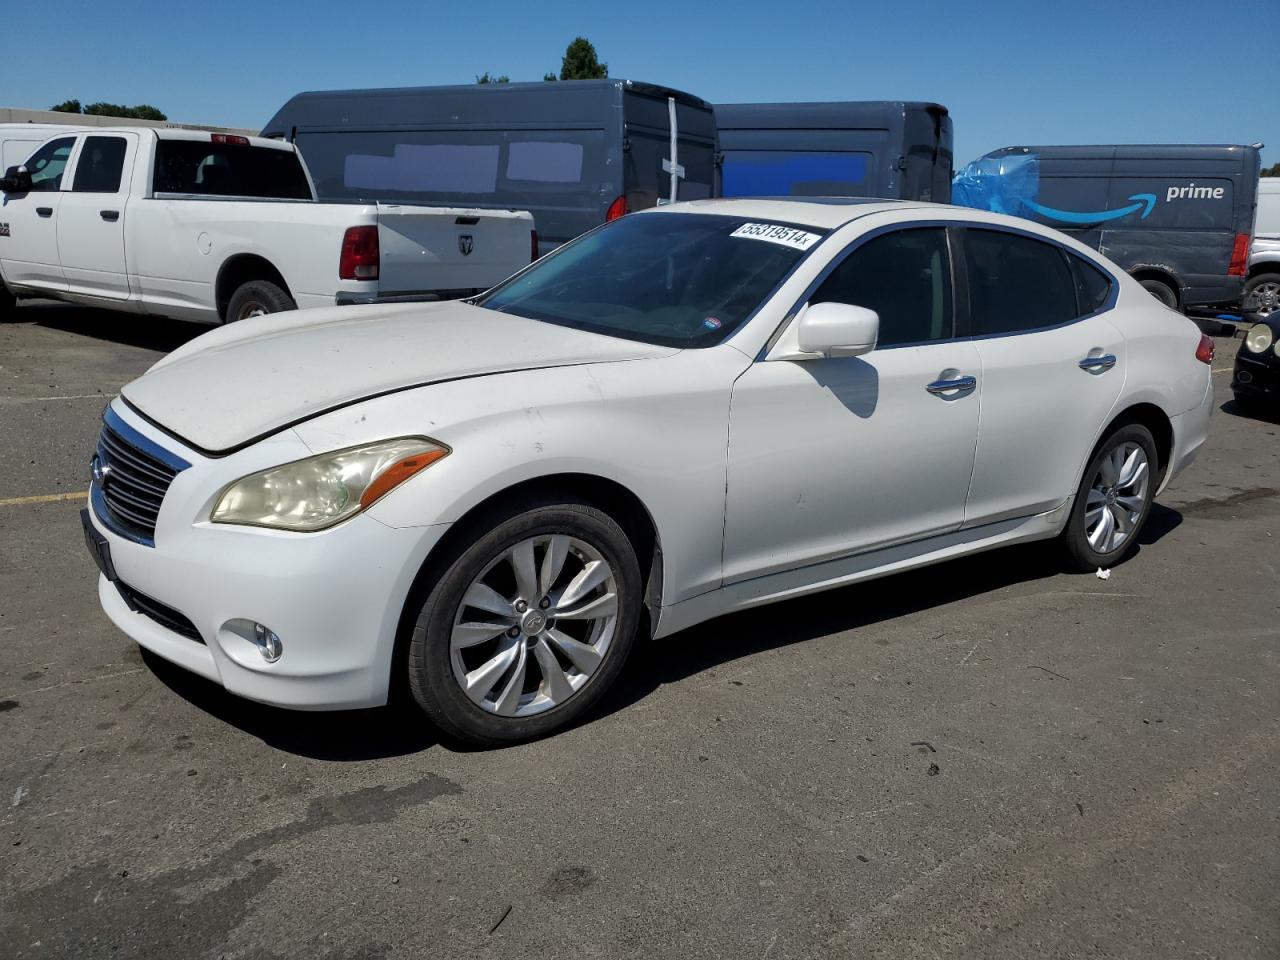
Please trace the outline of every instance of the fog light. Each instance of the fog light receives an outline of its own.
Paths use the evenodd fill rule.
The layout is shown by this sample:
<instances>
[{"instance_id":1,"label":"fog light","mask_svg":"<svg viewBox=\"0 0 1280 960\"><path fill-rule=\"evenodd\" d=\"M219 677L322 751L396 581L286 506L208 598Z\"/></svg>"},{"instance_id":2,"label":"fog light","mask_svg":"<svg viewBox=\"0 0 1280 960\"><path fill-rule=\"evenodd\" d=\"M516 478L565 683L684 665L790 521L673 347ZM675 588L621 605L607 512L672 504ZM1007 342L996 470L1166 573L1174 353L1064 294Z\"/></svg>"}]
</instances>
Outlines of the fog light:
<instances>
[{"instance_id":1,"label":"fog light","mask_svg":"<svg viewBox=\"0 0 1280 960\"><path fill-rule=\"evenodd\" d=\"M259 623L254 623L254 640L263 659L268 662L276 662L282 654L283 650L282 642L276 633Z\"/></svg>"},{"instance_id":2,"label":"fog light","mask_svg":"<svg viewBox=\"0 0 1280 960\"><path fill-rule=\"evenodd\" d=\"M1251 373L1247 371L1239 371L1237 374L1237 380L1241 383L1249 384L1253 378Z\"/></svg>"}]
</instances>

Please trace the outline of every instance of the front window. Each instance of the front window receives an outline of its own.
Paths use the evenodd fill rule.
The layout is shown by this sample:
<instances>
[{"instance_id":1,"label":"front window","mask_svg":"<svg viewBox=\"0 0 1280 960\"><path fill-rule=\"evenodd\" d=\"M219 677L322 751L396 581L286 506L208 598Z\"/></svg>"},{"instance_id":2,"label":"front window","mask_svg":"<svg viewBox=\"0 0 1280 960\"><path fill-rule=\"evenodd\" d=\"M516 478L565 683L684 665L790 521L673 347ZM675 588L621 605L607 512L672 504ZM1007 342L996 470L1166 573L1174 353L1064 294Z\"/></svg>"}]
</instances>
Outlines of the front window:
<instances>
[{"instance_id":1,"label":"front window","mask_svg":"<svg viewBox=\"0 0 1280 960\"><path fill-rule=\"evenodd\" d=\"M27 160L26 166L31 176L31 192L55 192L60 190L63 173L75 143L74 136L53 141L45 145Z\"/></svg>"},{"instance_id":2,"label":"front window","mask_svg":"<svg viewBox=\"0 0 1280 960\"><path fill-rule=\"evenodd\" d=\"M481 307L628 339L681 347L704 347L718 342L740 327L827 231L715 214L659 213L628 216L573 242L478 300Z\"/></svg>"}]
</instances>

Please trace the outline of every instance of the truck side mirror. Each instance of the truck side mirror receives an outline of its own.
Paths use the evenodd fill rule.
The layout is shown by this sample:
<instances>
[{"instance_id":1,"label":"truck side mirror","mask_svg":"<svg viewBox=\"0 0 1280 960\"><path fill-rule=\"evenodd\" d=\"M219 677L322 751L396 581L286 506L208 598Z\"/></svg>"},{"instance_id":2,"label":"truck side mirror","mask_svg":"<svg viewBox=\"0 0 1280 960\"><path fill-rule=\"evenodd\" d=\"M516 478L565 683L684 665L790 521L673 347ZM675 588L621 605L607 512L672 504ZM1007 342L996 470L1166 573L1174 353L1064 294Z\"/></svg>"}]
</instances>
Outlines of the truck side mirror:
<instances>
[{"instance_id":1,"label":"truck side mirror","mask_svg":"<svg viewBox=\"0 0 1280 960\"><path fill-rule=\"evenodd\" d=\"M0 191L7 193L24 193L30 191L32 187L31 175L25 166L20 165L8 168L3 178L0 178Z\"/></svg>"}]
</instances>

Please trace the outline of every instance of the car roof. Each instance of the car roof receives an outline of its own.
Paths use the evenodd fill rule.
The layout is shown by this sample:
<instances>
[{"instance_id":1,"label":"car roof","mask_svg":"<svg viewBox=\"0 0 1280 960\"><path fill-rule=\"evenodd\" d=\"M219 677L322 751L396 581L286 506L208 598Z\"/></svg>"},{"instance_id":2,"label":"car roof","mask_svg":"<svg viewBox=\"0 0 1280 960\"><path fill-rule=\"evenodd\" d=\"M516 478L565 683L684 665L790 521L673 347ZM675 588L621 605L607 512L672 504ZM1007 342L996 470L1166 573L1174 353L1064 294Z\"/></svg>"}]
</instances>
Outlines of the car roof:
<instances>
[{"instance_id":1,"label":"car roof","mask_svg":"<svg viewBox=\"0 0 1280 960\"><path fill-rule=\"evenodd\" d=\"M714 214L726 216L755 218L827 229L834 229L862 216L874 213L932 209L954 211L958 208L920 202L866 198L838 197L763 197L759 198L724 198L690 201L664 205L643 211L643 213L676 212Z\"/></svg>"}]
</instances>

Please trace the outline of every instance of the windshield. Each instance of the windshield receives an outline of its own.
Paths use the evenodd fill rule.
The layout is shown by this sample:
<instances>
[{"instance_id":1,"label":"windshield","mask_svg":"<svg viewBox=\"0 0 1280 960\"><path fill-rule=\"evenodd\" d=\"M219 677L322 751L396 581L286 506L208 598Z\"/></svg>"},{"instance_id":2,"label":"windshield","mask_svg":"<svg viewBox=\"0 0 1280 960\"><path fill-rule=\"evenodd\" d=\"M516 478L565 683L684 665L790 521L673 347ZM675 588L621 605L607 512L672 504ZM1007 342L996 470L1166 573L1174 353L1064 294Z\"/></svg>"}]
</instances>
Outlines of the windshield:
<instances>
[{"instance_id":1,"label":"windshield","mask_svg":"<svg viewBox=\"0 0 1280 960\"><path fill-rule=\"evenodd\" d=\"M717 215L677 213L653 213L625 217L574 241L477 301L481 307L615 336L670 346L703 347L719 342L745 321L824 234L824 230Z\"/></svg>"}]
</instances>

